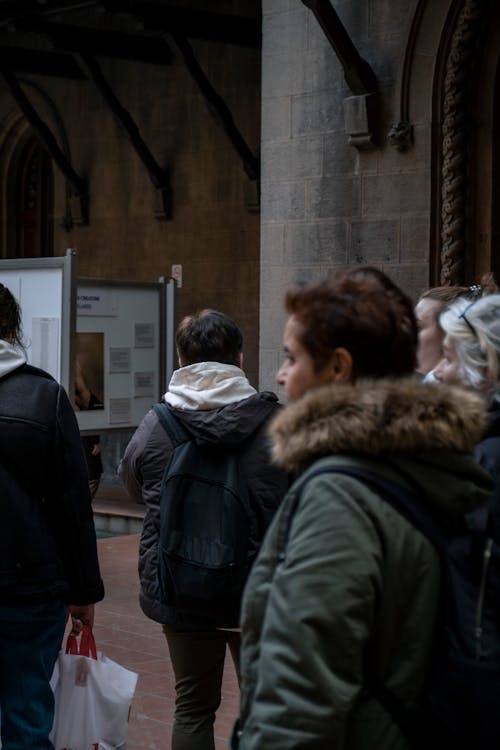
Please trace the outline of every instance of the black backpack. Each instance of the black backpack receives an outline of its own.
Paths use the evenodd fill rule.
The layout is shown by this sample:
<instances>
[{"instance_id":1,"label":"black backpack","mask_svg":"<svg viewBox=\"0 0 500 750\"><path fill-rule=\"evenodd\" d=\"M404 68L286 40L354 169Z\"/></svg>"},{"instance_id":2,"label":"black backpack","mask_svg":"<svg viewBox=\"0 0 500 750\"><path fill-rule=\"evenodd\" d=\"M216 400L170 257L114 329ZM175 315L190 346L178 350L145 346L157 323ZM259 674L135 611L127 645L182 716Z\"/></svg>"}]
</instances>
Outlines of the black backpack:
<instances>
[{"instance_id":1,"label":"black backpack","mask_svg":"<svg viewBox=\"0 0 500 750\"><path fill-rule=\"evenodd\" d=\"M156 403L154 409L173 446L173 451L162 480L160 498L160 526L158 570L161 602L176 612L176 622L199 623L213 627L238 627L242 593L253 558L249 543L252 526L252 516L247 486L239 471L239 454L241 446L230 448L199 439L188 432L167 406Z\"/></svg>"},{"instance_id":2,"label":"black backpack","mask_svg":"<svg viewBox=\"0 0 500 750\"><path fill-rule=\"evenodd\" d=\"M313 476L327 472L346 474L362 481L404 516L436 546L441 558L441 595L430 667L422 698L417 706L404 706L396 695L372 674L365 674L365 685L390 714L412 748L420 750L439 749L489 750L500 745L500 551L493 512L485 508L475 513L470 522L464 517L453 527L435 516L413 490L360 465L325 464L307 476L299 487L291 509L284 523L280 547L284 556L292 518L305 483Z\"/></svg>"}]
</instances>

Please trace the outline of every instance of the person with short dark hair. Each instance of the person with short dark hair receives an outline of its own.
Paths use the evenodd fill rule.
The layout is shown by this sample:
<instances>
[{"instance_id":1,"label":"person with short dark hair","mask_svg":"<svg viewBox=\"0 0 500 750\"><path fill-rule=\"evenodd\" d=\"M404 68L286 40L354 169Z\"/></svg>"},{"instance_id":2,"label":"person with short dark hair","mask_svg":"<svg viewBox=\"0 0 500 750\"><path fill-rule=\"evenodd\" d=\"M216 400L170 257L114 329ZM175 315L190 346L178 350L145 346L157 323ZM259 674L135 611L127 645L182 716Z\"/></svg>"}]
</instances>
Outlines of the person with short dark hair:
<instances>
[{"instance_id":1,"label":"person with short dark hair","mask_svg":"<svg viewBox=\"0 0 500 750\"><path fill-rule=\"evenodd\" d=\"M183 319L177 329L176 340L180 368L173 373L164 401L184 428L194 436L218 446L219 453L238 451L240 470L248 488L254 523L249 542L253 557L288 484L288 474L271 463L266 425L278 410L278 398L271 392L258 392L251 386L242 369L242 334L236 323L224 313L207 309ZM158 579L159 508L162 477L174 448L155 412L151 410L142 421L127 447L118 471L131 497L147 505L139 549L140 605L146 616L163 625L174 670L176 683L176 707L172 738L172 750L214 750L214 714L220 703L225 654L228 646L239 677L240 636L237 619L226 627L214 627L212 620L192 615L161 601Z\"/></svg>"},{"instance_id":2,"label":"person with short dark hair","mask_svg":"<svg viewBox=\"0 0 500 750\"><path fill-rule=\"evenodd\" d=\"M54 697L50 681L64 632L68 606L76 633L85 623L92 624L94 603L104 598L104 590L99 570L94 526L85 465L76 418L66 392L49 374L27 364L22 347L21 316L19 305L9 290L0 283L0 670L0 724L3 750L53 750L49 739L54 717Z\"/></svg>"},{"instance_id":3,"label":"person with short dark hair","mask_svg":"<svg viewBox=\"0 0 500 750\"><path fill-rule=\"evenodd\" d=\"M473 461L471 451L482 430L486 414L476 394L428 385L413 377L416 359L417 329L411 301L386 275L370 267L352 270L323 282L289 290L284 301L289 315L284 334L285 359L276 377L292 403L272 421L274 461L297 477L273 519L249 576L242 604L242 681L240 721L233 734L232 747L242 750L406 750L410 745L396 719L379 698L388 691L405 709L419 702L428 672L440 592L440 563L437 548L404 516L397 511L370 477L378 478L452 522L488 498L491 478Z\"/></svg>"}]
</instances>

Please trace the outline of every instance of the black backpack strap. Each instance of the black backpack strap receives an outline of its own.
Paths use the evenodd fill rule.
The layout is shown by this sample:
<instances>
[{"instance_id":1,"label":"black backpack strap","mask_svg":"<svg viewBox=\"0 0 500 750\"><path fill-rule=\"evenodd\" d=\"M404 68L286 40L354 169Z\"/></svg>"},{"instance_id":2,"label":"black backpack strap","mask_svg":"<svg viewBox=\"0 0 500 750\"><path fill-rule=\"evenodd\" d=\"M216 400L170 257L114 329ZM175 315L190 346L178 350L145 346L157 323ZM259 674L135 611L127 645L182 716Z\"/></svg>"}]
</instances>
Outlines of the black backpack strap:
<instances>
[{"instance_id":1,"label":"black backpack strap","mask_svg":"<svg viewBox=\"0 0 500 750\"><path fill-rule=\"evenodd\" d=\"M175 416L170 408L166 405L161 403L153 404L153 409L157 415L160 423L169 437L174 447L180 444L193 440L193 436L187 431L179 420Z\"/></svg>"}]
</instances>

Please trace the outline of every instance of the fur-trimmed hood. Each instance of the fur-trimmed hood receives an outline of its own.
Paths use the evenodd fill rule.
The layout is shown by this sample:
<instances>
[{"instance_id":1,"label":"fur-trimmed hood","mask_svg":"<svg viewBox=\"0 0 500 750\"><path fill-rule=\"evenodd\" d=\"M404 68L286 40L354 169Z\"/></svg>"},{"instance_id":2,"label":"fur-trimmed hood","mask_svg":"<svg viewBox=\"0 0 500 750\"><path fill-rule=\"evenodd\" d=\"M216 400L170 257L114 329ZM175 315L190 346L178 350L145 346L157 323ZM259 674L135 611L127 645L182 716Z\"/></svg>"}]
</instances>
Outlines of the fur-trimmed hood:
<instances>
[{"instance_id":1,"label":"fur-trimmed hood","mask_svg":"<svg viewBox=\"0 0 500 750\"><path fill-rule=\"evenodd\" d=\"M353 385L328 385L314 390L282 411L271 424L271 432L274 442L274 458L289 471L299 471L320 457L338 453L353 452L375 456L384 453L417 453L428 450L448 448L460 452L470 452L483 434L486 424L486 406L484 400L476 393L459 388L425 384L412 379L398 380L360 381Z\"/></svg>"},{"instance_id":2,"label":"fur-trimmed hood","mask_svg":"<svg viewBox=\"0 0 500 750\"><path fill-rule=\"evenodd\" d=\"M290 472L300 472L322 457L338 454L354 454L376 459L383 456L384 463L406 473L428 497L439 505L466 511L483 502L492 491L490 476L476 465L469 455L482 436L486 425L486 402L480 395L466 389L424 383L409 379L360 381L353 385L327 385L314 390L286 408L274 419L270 429L273 442L273 453L275 461Z\"/></svg>"}]
</instances>

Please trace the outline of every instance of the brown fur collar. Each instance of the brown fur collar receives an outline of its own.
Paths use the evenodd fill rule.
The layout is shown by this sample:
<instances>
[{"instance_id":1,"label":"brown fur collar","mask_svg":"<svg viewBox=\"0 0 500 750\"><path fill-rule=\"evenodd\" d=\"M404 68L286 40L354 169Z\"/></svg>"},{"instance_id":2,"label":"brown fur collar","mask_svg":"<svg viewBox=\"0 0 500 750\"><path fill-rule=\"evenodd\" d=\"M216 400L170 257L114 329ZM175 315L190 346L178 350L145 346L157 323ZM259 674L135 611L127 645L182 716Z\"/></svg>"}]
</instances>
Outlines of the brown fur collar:
<instances>
[{"instance_id":1,"label":"brown fur collar","mask_svg":"<svg viewBox=\"0 0 500 750\"><path fill-rule=\"evenodd\" d=\"M281 412L270 426L274 445L273 451L276 462L288 470L296 472L320 457L341 452L354 452L375 455L382 453L419 453L420 451L446 448L468 453L481 438L486 424L485 401L479 394L464 389L423 383L413 378L395 380L359 381L353 385L329 385L313 390Z\"/></svg>"}]
</instances>

